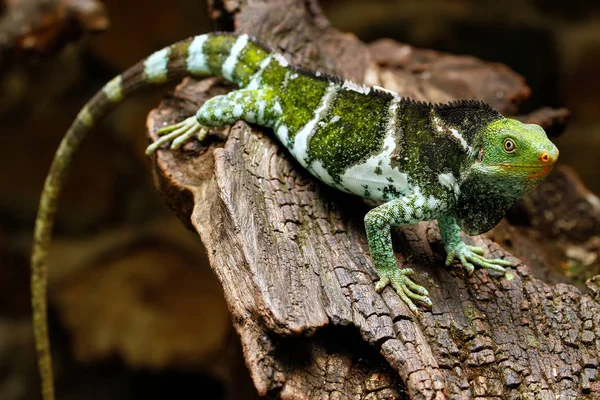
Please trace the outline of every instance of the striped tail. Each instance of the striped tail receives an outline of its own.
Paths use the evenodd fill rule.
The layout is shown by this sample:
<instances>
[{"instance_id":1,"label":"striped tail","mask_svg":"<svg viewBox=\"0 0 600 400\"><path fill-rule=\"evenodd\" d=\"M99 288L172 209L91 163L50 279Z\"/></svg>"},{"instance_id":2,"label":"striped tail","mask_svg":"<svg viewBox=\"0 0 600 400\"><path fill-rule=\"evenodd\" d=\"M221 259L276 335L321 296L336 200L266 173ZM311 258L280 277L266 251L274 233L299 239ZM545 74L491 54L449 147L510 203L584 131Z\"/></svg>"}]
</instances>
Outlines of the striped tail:
<instances>
[{"instance_id":1,"label":"striped tail","mask_svg":"<svg viewBox=\"0 0 600 400\"><path fill-rule=\"evenodd\" d=\"M47 258L58 198L66 179L71 162L87 133L91 131L95 124L131 94L143 87L175 80L187 76L220 76L242 87L247 86L253 75L260 71L262 61L269 56L270 51L245 35L239 35L228 33L214 33L193 37L164 48L152 54L106 84L81 110L63 138L53 160L42 191L35 227L31 266L31 282L33 317L33 326L44 400L54 400L53 373L47 321Z\"/></svg>"}]
</instances>

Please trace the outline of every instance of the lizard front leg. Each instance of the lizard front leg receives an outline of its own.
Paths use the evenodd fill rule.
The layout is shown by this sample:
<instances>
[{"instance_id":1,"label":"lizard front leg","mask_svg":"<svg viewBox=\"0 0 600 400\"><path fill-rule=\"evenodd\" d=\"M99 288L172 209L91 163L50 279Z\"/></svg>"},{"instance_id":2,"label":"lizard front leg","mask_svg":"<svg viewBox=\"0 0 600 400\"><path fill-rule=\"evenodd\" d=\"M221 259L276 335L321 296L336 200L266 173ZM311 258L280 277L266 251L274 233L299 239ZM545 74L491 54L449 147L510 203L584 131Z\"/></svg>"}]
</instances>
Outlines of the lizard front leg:
<instances>
[{"instance_id":1,"label":"lizard front leg","mask_svg":"<svg viewBox=\"0 0 600 400\"><path fill-rule=\"evenodd\" d=\"M424 220L426 216L435 210L428 210L425 204L415 195L393 200L369 211L365 216L365 227L371 255L379 280L376 285L376 290L381 292L389 283L414 314L419 314L413 300L417 300L431 307L432 305L428 292L424 287L413 282L409 277L414 271L410 268L398 269L392 246L391 227L400 225L411 224Z\"/></svg>"},{"instance_id":2,"label":"lizard front leg","mask_svg":"<svg viewBox=\"0 0 600 400\"><path fill-rule=\"evenodd\" d=\"M446 265L450 265L456 257L470 274L474 271L475 265L499 272L505 273L503 266L508 266L512 265L509 261L500 259L488 259L483 257L484 251L482 248L468 245L463 242L461 238L461 230L453 217L449 216L445 216L438 218L439 227L441 235L447 255L446 261Z\"/></svg>"}]
</instances>

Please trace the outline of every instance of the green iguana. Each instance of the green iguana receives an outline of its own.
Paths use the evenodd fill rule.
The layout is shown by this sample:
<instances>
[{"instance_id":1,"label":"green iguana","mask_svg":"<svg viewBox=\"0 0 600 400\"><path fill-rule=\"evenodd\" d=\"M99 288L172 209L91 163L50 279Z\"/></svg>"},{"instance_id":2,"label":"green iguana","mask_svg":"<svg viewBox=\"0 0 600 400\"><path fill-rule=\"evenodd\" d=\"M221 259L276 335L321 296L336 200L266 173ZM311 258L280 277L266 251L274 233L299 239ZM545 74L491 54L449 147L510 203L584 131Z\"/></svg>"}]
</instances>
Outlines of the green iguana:
<instances>
[{"instance_id":1,"label":"green iguana","mask_svg":"<svg viewBox=\"0 0 600 400\"><path fill-rule=\"evenodd\" d=\"M410 279L411 269L399 269L393 254L390 227L437 219L447 255L446 265L458 259L470 274L476 265L503 273L509 261L483 258L483 249L465 244L460 238L461 230L471 235L486 232L498 223L510 206L544 179L554 165L559 153L542 128L504 117L481 100L461 100L440 104L417 102L379 87L369 87L288 65L286 59L247 35L216 33L196 36L158 51L110 81L82 108L59 146L44 186L35 229L31 279L34 326L44 400L55 399L47 324L47 255L58 197L73 157L83 139L99 120L139 88L189 76L219 76L238 85L239 89L206 101L194 116L158 131L161 138L147 148L150 155L169 143L171 150L194 138L202 140L211 128L229 125L241 120L271 128L278 139L301 165L322 182L340 190L383 203L367 213L364 219L371 257L379 278L375 289L380 290L390 284L413 312L418 311L413 300L432 306L427 290Z\"/></svg>"}]
</instances>

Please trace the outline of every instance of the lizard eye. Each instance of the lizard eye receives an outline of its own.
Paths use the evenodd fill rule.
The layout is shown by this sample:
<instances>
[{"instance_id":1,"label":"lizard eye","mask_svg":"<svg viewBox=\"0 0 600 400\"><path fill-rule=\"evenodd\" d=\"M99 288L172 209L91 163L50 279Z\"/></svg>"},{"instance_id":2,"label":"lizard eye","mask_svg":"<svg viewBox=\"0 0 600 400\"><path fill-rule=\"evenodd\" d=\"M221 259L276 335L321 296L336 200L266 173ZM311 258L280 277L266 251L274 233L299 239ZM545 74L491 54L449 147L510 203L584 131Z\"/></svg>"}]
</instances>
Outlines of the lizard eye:
<instances>
[{"instance_id":1,"label":"lizard eye","mask_svg":"<svg viewBox=\"0 0 600 400\"><path fill-rule=\"evenodd\" d=\"M514 151L516 149L516 145L512 139L508 138L504 140L504 150L509 153Z\"/></svg>"}]
</instances>

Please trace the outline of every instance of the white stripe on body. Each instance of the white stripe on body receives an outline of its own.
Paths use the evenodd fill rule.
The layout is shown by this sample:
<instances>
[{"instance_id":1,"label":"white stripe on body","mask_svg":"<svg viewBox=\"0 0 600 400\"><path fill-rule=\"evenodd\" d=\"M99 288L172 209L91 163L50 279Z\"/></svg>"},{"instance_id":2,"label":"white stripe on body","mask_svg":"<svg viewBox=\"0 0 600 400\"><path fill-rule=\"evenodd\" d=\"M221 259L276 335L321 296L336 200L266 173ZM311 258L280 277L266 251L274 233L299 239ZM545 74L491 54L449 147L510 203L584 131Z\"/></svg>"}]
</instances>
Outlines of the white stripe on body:
<instances>
[{"instance_id":1,"label":"white stripe on body","mask_svg":"<svg viewBox=\"0 0 600 400\"><path fill-rule=\"evenodd\" d=\"M310 170L310 166L308 164L308 150L309 142L315 130L315 126L322 118L330 107L334 100L339 87L331 82L326 92L323 96L319 107L315 111L312 119L308 121L300 131L295 135L293 148L289 150L299 162L306 168Z\"/></svg>"},{"instance_id":2,"label":"white stripe on body","mask_svg":"<svg viewBox=\"0 0 600 400\"><path fill-rule=\"evenodd\" d=\"M390 200L390 198L383 199L384 189L392 186L398 191L403 194L408 194L412 193L412 189L409 183L408 175L391 166L392 154L396 145L396 140L398 133L398 110L400 102L400 98L396 94L393 98L388 108L388 120L383 144L381 152L373 155L362 163L353 166L347 169L341 177L341 184L350 192L362 196L367 192L371 195L367 197L377 200ZM392 178L393 182L389 182L388 178Z\"/></svg>"},{"instance_id":3,"label":"white stripe on body","mask_svg":"<svg viewBox=\"0 0 600 400\"><path fill-rule=\"evenodd\" d=\"M287 126L282 122L280 122L276 128L275 132L277 137L279 141L287 147L289 136L288 137L289 131L289 130Z\"/></svg>"},{"instance_id":4,"label":"white stripe on body","mask_svg":"<svg viewBox=\"0 0 600 400\"><path fill-rule=\"evenodd\" d=\"M249 38L247 34L243 34L237 38L236 42L232 47L229 55L225 61L222 66L222 73L223 77L229 81L233 81L233 73L239 61L239 57L241 53L248 44Z\"/></svg>"},{"instance_id":5,"label":"white stripe on body","mask_svg":"<svg viewBox=\"0 0 600 400\"><path fill-rule=\"evenodd\" d=\"M289 64L286 58L280 54L278 53L274 53L273 55L275 59L279 64L280 66L284 67L284 68L289 66Z\"/></svg>"},{"instance_id":6,"label":"white stripe on body","mask_svg":"<svg viewBox=\"0 0 600 400\"><path fill-rule=\"evenodd\" d=\"M324 167L320 160L316 160L311 163L310 169L313 175L314 175L321 181L326 184L342 189L335 183L333 179L329 173Z\"/></svg>"},{"instance_id":7,"label":"white stripe on body","mask_svg":"<svg viewBox=\"0 0 600 400\"><path fill-rule=\"evenodd\" d=\"M251 76L248 84L246 88L251 90L255 90L259 89L262 83L262 73L267 67L270 63L273 58L273 52L260 62L258 70Z\"/></svg>"},{"instance_id":8,"label":"white stripe on body","mask_svg":"<svg viewBox=\"0 0 600 400\"><path fill-rule=\"evenodd\" d=\"M437 115L433 115L433 123L438 133L444 134L446 130L450 133L450 135L454 137L463 148L467 152L471 154L473 150L458 130L444 125Z\"/></svg>"},{"instance_id":9,"label":"white stripe on body","mask_svg":"<svg viewBox=\"0 0 600 400\"><path fill-rule=\"evenodd\" d=\"M448 172L446 173L442 173L438 175L438 180L441 185L451 190L454 194L458 196L460 193L460 187L455 177L452 172Z\"/></svg>"},{"instance_id":10,"label":"white stripe on body","mask_svg":"<svg viewBox=\"0 0 600 400\"><path fill-rule=\"evenodd\" d=\"M371 88L363 85L360 85L354 82L349 80L345 80L342 86L343 88L360 93L365 94L369 94L371 90Z\"/></svg>"}]
</instances>

